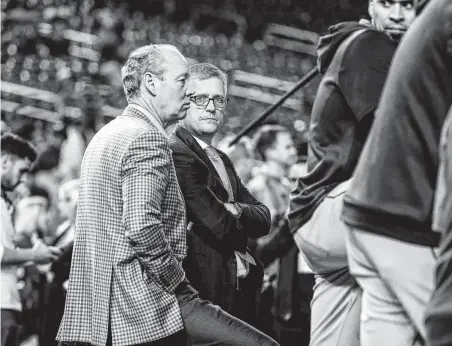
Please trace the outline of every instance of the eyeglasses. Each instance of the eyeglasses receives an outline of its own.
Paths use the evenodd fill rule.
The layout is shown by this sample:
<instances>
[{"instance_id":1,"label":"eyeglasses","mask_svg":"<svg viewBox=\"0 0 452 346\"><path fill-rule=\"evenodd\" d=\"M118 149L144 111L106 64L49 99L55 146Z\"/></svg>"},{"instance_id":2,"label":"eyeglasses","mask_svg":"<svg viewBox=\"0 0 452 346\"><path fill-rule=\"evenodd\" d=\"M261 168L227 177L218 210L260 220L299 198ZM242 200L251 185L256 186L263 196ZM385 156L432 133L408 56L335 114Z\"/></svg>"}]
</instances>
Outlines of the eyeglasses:
<instances>
[{"instance_id":1,"label":"eyeglasses","mask_svg":"<svg viewBox=\"0 0 452 346\"><path fill-rule=\"evenodd\" d=\"M190 96L190 100L194 103L199 107L207 107L211 99L213 101L214 107L218 109L222 109L226 106L229 99L222 96L216 96L212 98L209 97L205 95L199 95L191 97Z\"/></svg>"}]
</instances>

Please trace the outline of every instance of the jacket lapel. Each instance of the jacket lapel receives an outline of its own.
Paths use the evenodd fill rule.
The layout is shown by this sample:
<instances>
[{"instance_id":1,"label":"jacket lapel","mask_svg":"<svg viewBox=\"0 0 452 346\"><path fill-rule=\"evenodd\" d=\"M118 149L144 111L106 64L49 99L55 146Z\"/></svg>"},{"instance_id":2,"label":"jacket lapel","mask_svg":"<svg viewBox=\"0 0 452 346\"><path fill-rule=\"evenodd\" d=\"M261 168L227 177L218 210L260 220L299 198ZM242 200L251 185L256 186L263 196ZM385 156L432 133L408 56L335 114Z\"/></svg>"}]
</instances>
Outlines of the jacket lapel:
<instances>
[{"instance_id":1,"label":"jacket lapel","mask_svg":"<svg viewBox=\"0 0 452 346\"><path fill-rule=\"evenodd\" d=\"M210 173L215 180L217 185L221 186L227 196L227 192L216 169L205 152L198 143L192 135L183 127L177 124L174 130L174 134L186 145L188 146L191 151L195 154L195 158L204 164L208 169ZM230 172L228 165L224 164L228 173ZM222 153L219 154L222 156Z\"/></svg>"}]
</instances>

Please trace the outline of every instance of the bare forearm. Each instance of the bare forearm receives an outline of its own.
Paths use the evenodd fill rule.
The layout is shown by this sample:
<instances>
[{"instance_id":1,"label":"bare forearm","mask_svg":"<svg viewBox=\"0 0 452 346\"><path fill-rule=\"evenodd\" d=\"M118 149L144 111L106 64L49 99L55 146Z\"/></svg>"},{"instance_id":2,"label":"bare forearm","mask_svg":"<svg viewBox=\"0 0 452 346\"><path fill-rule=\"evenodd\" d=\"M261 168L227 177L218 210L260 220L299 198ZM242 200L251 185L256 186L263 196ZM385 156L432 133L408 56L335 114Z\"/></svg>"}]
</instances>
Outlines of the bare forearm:
<instances>
[{"instance_id":1,"label":"bare forearm","mask_svg":"<svg viewBox=\"0 0 452 346\"><path fill-rule=\"evenodd\" d=\"M1 260L1 264L4 265L20 265L30 261L34 260L32 249L16 249L4 248L3 251L3 256Z\"/></svg>"}]
</instances>

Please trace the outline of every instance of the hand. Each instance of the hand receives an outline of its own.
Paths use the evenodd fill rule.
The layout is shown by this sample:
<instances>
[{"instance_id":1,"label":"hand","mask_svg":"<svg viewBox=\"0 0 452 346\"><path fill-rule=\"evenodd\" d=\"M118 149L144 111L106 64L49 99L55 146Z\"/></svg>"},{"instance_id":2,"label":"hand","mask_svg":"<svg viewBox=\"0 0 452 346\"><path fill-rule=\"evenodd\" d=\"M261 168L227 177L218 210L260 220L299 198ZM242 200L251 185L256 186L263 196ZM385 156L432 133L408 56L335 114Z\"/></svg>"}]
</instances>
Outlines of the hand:
<instances>
[{"instance_id":1,"label":"hand","mask_svg":"<svg viewBox=\"0 0 452 346\"><path fill-rule=\"evenodd\" d=\"M29 236L33 232L37 230L38 226L38 222L40 218L44 214L47 207L46 205L39 201L36 201L31 198L27 198L22 200L17 204L16 211L15 224L16 232L25 234Z\"/></svg>"},{"instance_id":2,"label":"hand","mask_svg":"<svg viewBox=\"0 0 452 346\"><path fill-rule=\"evenodd\" d=\"M240 218L241 214L241 210L233 204L231 203L225 203L224 205L228 211L234 215L234 217L239 218Z\"/></svg>"},{"instance_id":3,"label":"hand","mask_svg":"<svg viewBox=\"0 0 452 346\"><path fill-rule=\"evenodd\" d=\"M45 264L53 261L57 259L62 253L62 252L59 248L51 246L45 245L42 241L38 240L39 241L36 241L32 249L33 261L37 264Z\"/></svg>"}]
</instances>

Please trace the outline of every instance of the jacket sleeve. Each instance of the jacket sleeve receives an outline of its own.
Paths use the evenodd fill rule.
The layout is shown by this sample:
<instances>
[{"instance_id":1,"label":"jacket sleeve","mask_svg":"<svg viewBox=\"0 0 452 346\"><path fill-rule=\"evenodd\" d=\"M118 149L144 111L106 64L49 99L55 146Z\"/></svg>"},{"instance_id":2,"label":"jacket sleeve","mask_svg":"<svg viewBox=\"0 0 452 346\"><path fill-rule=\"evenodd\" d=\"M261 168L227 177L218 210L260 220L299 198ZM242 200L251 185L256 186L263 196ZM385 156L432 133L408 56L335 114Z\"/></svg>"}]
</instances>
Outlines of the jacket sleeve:
<instances>
[{"instance_id":1,"label":"jacket sleeve","mask_svg":"<svg viewBox=\"0 0 452 346\"><path fill-rule=\"evenodd\" d=\"M163 137L146 132L137 137L130 145L127 152L123 158L122 184L123 194L123 221L125 228L125 235L150 278L158 285L169 292L173 292L178 284L183 280L185 275L180 262L175 256L169 244L163 229L161 214L162 203L168 182L169 170L171 163L171 156L169 148Z\"/></svg>"},{"instance_id":2,"label":"jacket sleeve","mask_svg":"<svg viewBox=\"0 0 452 346\"><path fill-rule=\"evenodd\" d=\"M283 256L290 250L295 246L296 246L292 235L290 231L287 218L283 218L279 223L275 230L274 230L266 237L262 238L262 242L257 246L255 253L258 258L263 262L264 266L268 265L276 259Z\"/></svg>"},{"instance_id":3,"label":"jacket sleeve","mask_svg":"<svg viewBox=\"0 0 452 346\"><path fill-rule=\"evenodd\" d=\"M209 232L201 232L199 228L195 226L193 230L203 241L208 242L213 238L215 242L220 243L224 246L226 251L231 250L235 250L244 251L246 247L246 234L244 233L238 219L226 209L223 202L219 200L209 187L207 181L207 177L202 167L198 167L199 163L188 153L173 147L173 158L178 179L185 201L188 221L192 222L196 225L200 225Z\"/></svg>"},{"instance_id":4,"label":"jacket sleeve","mask_svg":"<svg viewBox=\"0 0 452 346\"><path fill-rule=\"evenodd\" d=\"M270 232L271 222L271 217L269 209L262 203L255 198L242 183L234 168L235 179L237 180L238 192L237 204L242 208L242 212L239 221L242 228L246 235L251 238L258 238L266 235Z\"/></svg>"}]
</instances>

